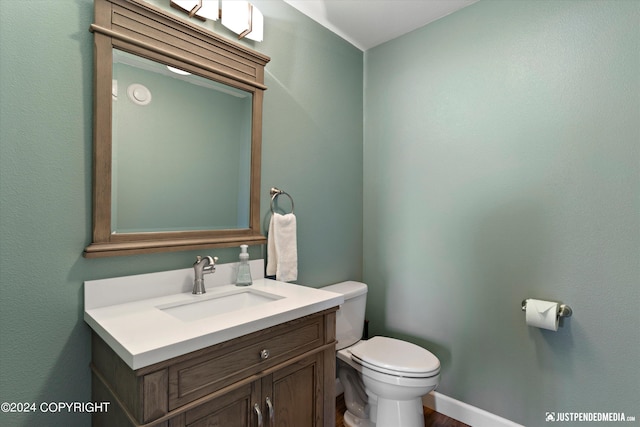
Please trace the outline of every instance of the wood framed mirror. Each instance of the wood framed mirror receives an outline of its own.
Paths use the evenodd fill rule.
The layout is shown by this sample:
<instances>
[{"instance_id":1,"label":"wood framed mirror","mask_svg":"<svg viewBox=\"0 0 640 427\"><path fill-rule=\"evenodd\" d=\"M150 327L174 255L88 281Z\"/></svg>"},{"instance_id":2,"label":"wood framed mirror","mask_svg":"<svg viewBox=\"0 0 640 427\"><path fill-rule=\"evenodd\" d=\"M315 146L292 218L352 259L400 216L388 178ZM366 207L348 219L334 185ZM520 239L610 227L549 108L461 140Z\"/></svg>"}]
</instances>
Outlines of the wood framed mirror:
<instances>
[{"instance_id":1,"label":"wood framed mirror","mask_svg":"<svg viewBox=\"0 0 640 427\"><path fill-rule=\"evenodd\" d=\"M141 0L94 0L95 22L90 26L94 36L93 236L91 244L85 248L84 257L98 257L261 244L267 241L260 231L260 193L262 110L264 83L264 68L270 58ZM194 79L194 86L186 87L187 79ZM180 76L168 70L167 66L181 72Z\"/></svg>"}]
</instances>

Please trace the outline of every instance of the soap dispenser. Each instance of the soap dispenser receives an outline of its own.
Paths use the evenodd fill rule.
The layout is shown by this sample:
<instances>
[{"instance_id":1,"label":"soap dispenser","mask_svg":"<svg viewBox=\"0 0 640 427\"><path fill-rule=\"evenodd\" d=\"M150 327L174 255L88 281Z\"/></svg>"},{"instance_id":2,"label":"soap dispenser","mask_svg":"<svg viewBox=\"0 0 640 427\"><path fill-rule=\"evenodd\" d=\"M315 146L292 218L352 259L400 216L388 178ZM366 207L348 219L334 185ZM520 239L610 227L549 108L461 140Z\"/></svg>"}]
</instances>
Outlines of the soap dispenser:
<instances>
[{"instance_id":1,"label":"soap dispenser","mask_svg":"<svg viewBox=\"0 0 640 427\"><path fill-rule=\"evenodd\" d=\"M236 286L248 286L252 285L252 281L249 263L249 255L247 251L249 245L240 245L241 251L239 258L239 262L236 282Z\"/></svg>"}]
</instances>

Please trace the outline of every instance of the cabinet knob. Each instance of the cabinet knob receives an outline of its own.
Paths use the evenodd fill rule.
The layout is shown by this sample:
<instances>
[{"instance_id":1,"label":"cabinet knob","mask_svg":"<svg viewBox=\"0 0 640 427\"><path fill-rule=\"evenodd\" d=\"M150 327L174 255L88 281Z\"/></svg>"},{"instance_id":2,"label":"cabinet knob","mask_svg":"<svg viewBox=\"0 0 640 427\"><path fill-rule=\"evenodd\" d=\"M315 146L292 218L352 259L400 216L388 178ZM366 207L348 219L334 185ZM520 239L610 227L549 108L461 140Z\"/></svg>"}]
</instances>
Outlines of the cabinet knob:
<instances>
[{"instance_id":1,"label":"cabinet knob","mask_svg":"<svg viewBox=\"0 0 640 427\"><path fill-rule=\"evenodd\" d=\"M260 353L260 357L262 360L266 360L269 356L270 354L268 349L263 349Z\"/></svg>"}]
</instances>

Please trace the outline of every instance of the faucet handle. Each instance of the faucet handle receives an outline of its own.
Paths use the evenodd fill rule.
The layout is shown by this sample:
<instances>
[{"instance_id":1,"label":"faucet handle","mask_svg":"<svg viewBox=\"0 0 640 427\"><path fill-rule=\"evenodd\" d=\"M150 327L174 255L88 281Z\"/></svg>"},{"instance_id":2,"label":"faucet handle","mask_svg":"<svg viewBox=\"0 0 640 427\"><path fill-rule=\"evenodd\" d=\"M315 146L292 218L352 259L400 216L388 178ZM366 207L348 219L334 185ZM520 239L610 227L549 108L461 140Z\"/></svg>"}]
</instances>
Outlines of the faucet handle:
<instances>
[{"instance_id":1,"label":"faucet handle","mask_svg":"<svg viewBox=\"0 0 640 427\"><path fill-rule=\"evenodd\" d=\"M195 260L194 267L198 265L204 261L202 260L207 260L207 265L203 267L204 270L211 271L211 270L215 271L215 265L217 262L219 258L217 257L206 256L204 257L197 255L196 258L196 262Z\"/></svg>"},{"instance_id":2,"label":"faucet handle","mask_svg":"<svg viewBox=\"0 0 640 427\"><path fill-rule=\"evenodd\" d=\"M216 271L215 265L218 260L218 257L205 256L207 257L205 257L208 261L208 265L206 265L203 269L203 273L207 274L212 273Z\"/></svg>"}]
</instances>

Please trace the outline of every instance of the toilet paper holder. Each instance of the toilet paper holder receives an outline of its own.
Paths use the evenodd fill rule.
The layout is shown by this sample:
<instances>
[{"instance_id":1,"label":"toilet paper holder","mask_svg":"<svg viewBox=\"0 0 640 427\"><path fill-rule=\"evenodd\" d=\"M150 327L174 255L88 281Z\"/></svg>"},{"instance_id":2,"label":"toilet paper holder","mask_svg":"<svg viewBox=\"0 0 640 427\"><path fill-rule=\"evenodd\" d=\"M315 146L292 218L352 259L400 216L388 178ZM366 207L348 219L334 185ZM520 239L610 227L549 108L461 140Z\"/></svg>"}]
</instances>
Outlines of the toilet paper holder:
<instances>
[{"instance_id":1,"label":"toilet paper holder","mask_svg":"<svg viewBox=\"0 0 640 427\"><path fill-rule=\"evenodd\" d=\"M558 306L557 317L563 318L567 317L571 317L572 313L572 308L565 304L559 304ZM522 311L526 311L527 302L528 300L526 299L522 301Z\"/></svg>"}]
</instances>

